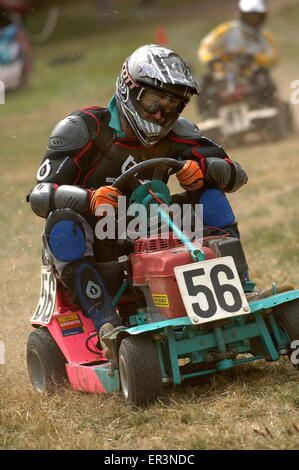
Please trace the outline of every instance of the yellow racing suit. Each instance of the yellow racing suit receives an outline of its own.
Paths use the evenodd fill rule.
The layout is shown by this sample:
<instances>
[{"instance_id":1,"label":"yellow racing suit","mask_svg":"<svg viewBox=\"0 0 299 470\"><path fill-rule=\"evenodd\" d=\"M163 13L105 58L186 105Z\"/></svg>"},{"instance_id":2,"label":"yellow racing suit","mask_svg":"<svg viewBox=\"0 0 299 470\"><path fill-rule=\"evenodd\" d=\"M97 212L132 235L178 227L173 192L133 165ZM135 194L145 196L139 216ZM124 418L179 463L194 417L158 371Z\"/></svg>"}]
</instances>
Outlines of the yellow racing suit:
<instances>
[{"instance_id":1,"label":"yellow racing suit","mask_svg":"<svg viewBox=\"0 0 299 470\"><path fill-rule=\"evenodd\" d=\"M207 65L217 59L229 60L231 54L244 54L253 56L253 59L257 66L265 69L269 69L278 63L278 54L272 34L268 30L253 28L249 26L240 20L233 20L221 24L204 37L201 42L198 51L198 57L203 64Z\"/></svg>"}]
</instances>

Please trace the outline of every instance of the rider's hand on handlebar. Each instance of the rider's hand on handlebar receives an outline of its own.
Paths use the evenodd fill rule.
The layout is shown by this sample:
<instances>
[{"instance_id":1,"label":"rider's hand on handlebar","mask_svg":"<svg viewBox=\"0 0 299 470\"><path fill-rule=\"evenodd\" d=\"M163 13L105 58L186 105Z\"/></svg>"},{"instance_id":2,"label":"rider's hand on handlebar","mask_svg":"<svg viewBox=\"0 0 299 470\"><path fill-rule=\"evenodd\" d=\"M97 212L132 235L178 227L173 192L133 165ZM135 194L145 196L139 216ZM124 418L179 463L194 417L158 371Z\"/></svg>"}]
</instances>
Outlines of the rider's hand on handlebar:
<instances>
[{"instance_id":1,"label":"rider's hand on handlebar","mask_svg":"<svg viewBox=\"0 0 299 470\"><path fill-rule=\"evenodd\" d=\"M118 199L122 194L119 190L112 186L103 186L94 191L93 192L90 199L90 209L91 213L95 214L96 212L97 207L101 205L110 205L117 209L118 205Z\"/></svg>"},{"instance_id":2,"label":"rider's hand on handlebar","mask_svg":"<svg viewBox=\"0 0 299 470\"><path fill-rule=\"evenodd\" d=\"M184 165L182 169L177 172L176 175L180 184L185 190L190 191L194 191L201 188L204 183L204 178L203 173L200 167L199 163L192 160L187 160Z\"/></svg>"}]
</instances>

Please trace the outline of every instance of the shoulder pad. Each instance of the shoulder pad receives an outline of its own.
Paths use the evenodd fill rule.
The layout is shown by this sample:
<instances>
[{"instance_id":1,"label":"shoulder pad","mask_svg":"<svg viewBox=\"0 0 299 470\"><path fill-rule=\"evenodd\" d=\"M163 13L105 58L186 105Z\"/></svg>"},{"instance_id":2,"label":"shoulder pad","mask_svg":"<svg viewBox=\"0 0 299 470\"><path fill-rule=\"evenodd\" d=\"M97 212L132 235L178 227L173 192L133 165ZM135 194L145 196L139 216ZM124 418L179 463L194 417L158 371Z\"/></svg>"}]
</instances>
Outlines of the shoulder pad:
<instances>
[{"instance_id":1,"label":"shoulder pad","mask_svg":"<svg viewBox=\"0 0 299 470\"><path fill-rule=\"evenodd\" d=\"M233 21L227 21L222 23L215 28L215 30L214 30L217 35L221 36L225 34L231 29L236 27L238 23L237 22L236 20L231 20Z\"/></svg>"},{"instance_id":2,"label":"shoulder pad","mask_svg":"<svg viewBox=\"0 0 299 470\"><path fill-rule=\"evenodd\" d=\"M48 148L51 150L60 151L69 151L80 148L84 147L88 143L89 139L89 134L88 129L82 118L79 116L74 115L70 115L58 123L53 130L50 136Z\"/></svg>"},{"instance_id":3,"label":"shoulder pad","mask_svg":"<svg viewBox=\"0 0 299 470\"><path fill-rule=\"evenodd\" d=\"M181 137L183 137L187 139L192 139L194 140L201 139L203 136L200 131L196 124L185 118L181 117L179 117L172 129L173 132L177 135Z\"/></svg>"}]
</instances>

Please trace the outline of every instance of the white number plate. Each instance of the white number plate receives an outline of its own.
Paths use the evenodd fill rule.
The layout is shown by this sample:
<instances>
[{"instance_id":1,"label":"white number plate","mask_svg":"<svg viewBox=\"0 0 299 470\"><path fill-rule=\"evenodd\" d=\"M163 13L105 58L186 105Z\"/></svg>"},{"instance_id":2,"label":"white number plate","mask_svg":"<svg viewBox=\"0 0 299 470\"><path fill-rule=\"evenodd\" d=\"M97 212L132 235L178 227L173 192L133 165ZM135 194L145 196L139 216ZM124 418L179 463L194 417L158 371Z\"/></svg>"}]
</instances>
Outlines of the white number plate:
<instances>
[{"instance_id":1,"label":"white number plate","mask_svg":"<svg viewBox=\"0 0 299 470\"><path fill-rule=\"evenodd\" d=\"M250 121L248 112L248 108L246 104L237 104L235 105L230 105L223 107L219 108L219 114L221 119L222 125L221 129L224 135L232 135L241 132L247 131L250 127Z\"/></svg>"},{"instance_id":2,"label":"white number plate","mask_svg":"<svg viewBox=\"0 0 299 470\"><path fill-rule=\"evenodd\" d=\"M187 313L192 323L197 324L205 323L221 319L250 313L250 309L240 281L234 261L230 255L226 257L219 258L177 267L174 270L177 281Z\"/></svg>"},{"instance_id":3,"label":"white number plate","mask_svg":"<svg viewBox=\"0 0 299 470\"><path fill-rule=\"evenodd\" d=\"M53 272L51 268L47 266L42 266L41 271L41 286L40 297L38 305L36 310L33 316L30 321L33 322L39 322L47 324L50 323L55 306L56 296L56 280Z\"/></svg>"}]
</instances>

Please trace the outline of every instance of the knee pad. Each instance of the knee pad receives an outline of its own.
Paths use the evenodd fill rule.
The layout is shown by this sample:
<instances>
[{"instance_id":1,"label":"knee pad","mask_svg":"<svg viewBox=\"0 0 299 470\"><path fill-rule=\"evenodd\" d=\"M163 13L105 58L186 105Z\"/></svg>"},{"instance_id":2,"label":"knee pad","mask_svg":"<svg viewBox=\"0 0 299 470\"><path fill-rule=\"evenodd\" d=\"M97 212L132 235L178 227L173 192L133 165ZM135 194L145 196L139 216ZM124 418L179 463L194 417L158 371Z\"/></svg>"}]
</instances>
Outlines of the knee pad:
<instances>
[{"instance_id":1,"label":"knee pad","mask_svg":"<svg viewBox=\"0 0 299 470\"><path fill-rule=\"evenodd\" d=\"M70 209L63 209L61 210L57 210L51 213L46 221L45 230L45 236L49 247L54 257L60 261L65 262L71 262L80 259L84 254L86 250L86 239L85 230L82 221L77 213Z\"/></svg>"},{"instance_id":2,"label":"knee pad","mask_svg":"<svg viewBox=\"0 0 299 470\"><path fill-rule=\"evenodd\" d=\"M224 193L217 189L212 188L204 191L200 196L199 203L203 205L203 221L204 225L212 227L223 228L234 223L235 219L233 212L229 203Z\"/></svg>"},{"instance_id":3,"label":"knee pad","mask_svg":"<svg viewBox=\"0 0 299 470\"><path fill-rule=\"evenodd\" d=\"M74 302L81 307L83 314L91 319L96 329L99 330L104 323L111 323L115 326L121 325L120 320L113 306L107 289L98 271L97 264L94 259L89 256L78 261L69 264L64 270L62 274L62 281L67 288Z\"/></svg>"}]
</instances>

